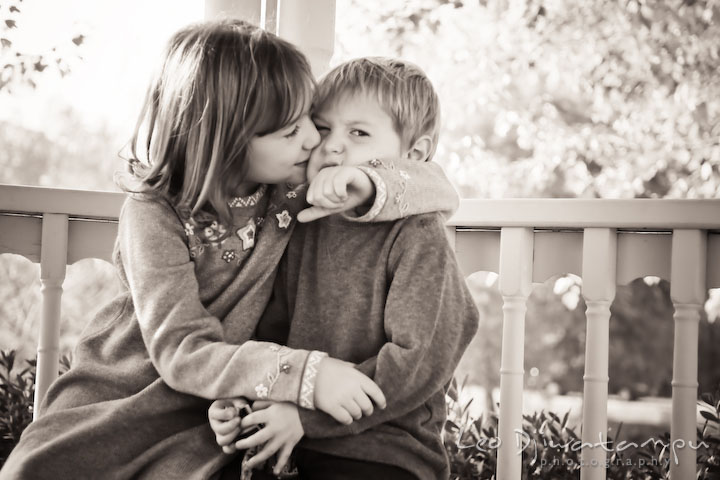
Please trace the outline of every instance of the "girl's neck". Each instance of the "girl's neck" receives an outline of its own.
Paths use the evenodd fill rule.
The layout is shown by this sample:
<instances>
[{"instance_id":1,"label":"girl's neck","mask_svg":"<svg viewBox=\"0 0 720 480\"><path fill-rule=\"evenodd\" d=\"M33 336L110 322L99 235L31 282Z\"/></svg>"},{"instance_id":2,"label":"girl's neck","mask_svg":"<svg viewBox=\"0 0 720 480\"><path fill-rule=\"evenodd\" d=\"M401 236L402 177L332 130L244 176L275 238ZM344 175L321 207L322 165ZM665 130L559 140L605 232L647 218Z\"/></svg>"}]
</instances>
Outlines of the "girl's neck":
<instances>
[{"instance_id":1,"label":"girl's neck","mask_svg":"<svg viewBox=\"0 0 720 480\"><path fill-rule=\"evenodd\" d=\"M242 182L238 187L235 193L236 197L246 197L251 195L255 193L259 189L261 185L257 183L251 182Z\"/></svg>"}]
</instances>

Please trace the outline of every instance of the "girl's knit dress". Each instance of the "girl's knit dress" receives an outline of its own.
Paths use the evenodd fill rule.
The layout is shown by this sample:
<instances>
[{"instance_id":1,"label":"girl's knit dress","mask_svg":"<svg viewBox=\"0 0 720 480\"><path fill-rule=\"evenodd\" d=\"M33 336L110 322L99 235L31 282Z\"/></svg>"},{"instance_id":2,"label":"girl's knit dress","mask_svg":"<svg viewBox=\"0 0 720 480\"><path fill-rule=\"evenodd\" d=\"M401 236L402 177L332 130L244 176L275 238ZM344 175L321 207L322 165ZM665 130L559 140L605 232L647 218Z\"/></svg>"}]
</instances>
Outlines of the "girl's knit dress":
<instances>
[{"instance_id":1,"label":"girl's knit dress","mask_svg":"<svg viewBox=\"0 0 720 480\"><path fill-rule=\"evenodd\" d=\"M43 404L41 417L27 428L0 473L0 480L21 479L208 478L230 459L217 445L206 414L213 399L243 396L253 399L287 400L307 408L312 408L315 366L321 357L320 353L284 347L273 343L249 341L268 302L278 265L295 224L297 214L304 206L305 190L262 186L253 196L233 199L233 226L214 225L202 229L165 201L130 195L122 208L113 258L123 290L88 323L74 353L72 368L52 385ZM427 184L433 186L438 205L446 207L456 201L456 193L447 181L436 165L426 164L408 165L402 172L392 169L370 174L376 186L376 202L365 220L382 221L415 213L404 199L425 197ZM434 200L422 203L421 208L429 211ZM408 182L407 170L415 174L415 182ZM220 240L225 228L231 229L228 236Z\"/></svg>"}]
</instances>

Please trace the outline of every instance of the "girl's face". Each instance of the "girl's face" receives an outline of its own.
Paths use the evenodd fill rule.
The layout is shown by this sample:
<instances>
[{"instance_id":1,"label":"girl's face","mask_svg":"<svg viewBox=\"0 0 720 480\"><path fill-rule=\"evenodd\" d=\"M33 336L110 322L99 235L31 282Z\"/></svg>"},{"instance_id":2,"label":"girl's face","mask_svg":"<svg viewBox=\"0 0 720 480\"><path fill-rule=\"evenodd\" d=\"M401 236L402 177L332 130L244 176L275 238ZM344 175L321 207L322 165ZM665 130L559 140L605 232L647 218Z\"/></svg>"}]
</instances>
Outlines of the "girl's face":
<instances>
[{"instance_id":1,"label":"girl's face","mask_svg":"<svg viewBox=\"0 0 720 480\"><path fill-rule=\"evenodd\" d=\"M252 192L253 184L276 184L283 183L300 184L306 182L306 171L312 149L320 143L320 136L307 111L305 111L298 120L279 130L263 136L256 136L250 141L248 153L248 171L246 177L248 193Z\"/></svg>"}]
</instances>

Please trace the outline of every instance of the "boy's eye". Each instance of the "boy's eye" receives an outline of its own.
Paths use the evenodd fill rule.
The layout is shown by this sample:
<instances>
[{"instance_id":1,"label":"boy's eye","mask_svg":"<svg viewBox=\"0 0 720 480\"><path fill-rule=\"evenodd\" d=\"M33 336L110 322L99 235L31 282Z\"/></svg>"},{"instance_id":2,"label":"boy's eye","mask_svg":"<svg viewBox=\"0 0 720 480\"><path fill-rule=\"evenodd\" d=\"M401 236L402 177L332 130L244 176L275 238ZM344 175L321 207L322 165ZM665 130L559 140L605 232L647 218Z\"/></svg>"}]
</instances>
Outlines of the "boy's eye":
<instances>
[{"instance_id":1,"label":"boy's eye","mask_svg":"<svg viewBox=\"0 0 720 480\"><path fill-rule=\"evenodd\" d=\"M322 125L316 124L316 129L320 134L322 136L326 134L330 131L329 127Z\"/></svg>"},{"instance_id":2,"label":"boy's eye","mask_svg":"<svg viewBox=\"0 0 720 480\"><path fill-rule=\"evenodd\" d=\"M298 125L296 125L293 129L292 131L285 135L283 136L286 138L291 138L297 135L298 134L300 130L300 126Z\"/></svg>"},{"instance_id":3,"label":"boy's eye","mask_svg":"<svg viewBox=\"0 0 720 480\"><path fill-rule=\"evenodd\" d=\"M350 133L351 135L359 137L365 137L370 135L366 132L362 130L356 129L354 129L350 131Z\"/></svg>"}]
</instances>

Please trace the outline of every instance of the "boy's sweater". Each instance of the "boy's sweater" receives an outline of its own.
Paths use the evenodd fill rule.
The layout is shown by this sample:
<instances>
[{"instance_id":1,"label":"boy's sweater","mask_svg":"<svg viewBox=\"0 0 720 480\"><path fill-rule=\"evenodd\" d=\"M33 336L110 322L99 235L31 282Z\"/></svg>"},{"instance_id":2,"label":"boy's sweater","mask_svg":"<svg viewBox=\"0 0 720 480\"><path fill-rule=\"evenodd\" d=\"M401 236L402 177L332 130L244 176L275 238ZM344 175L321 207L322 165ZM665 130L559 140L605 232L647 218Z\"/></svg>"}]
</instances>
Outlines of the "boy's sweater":
<instances>
[{"instance_id":1,"label":"boy's sweater","mask_svg":"<svg viewBox=\"0 0 720 480\"><path fill-rule=\"evenodd\" d=\"M387 399L387 407L346 427L322 412L301 410L301 419L306 435L301 447L344 457L392 464L410 471L422 479L448 478L449 470L441 435L445 418L445 389L464 351L477 329L478 313L446 238L443 218L437 214L423 214L392 222L365 224L351 223L337 216L298 226L289 245L276 282L275 295L258 331L261 339L267 327L275 331L285 309L290 313L291 322L287 344L292 348L317 349L354 363L380 386Z\"/></svg>"}]
</instances>

